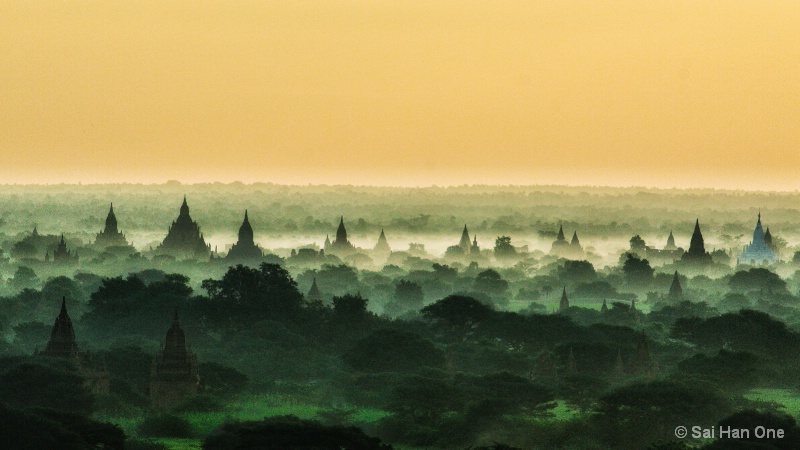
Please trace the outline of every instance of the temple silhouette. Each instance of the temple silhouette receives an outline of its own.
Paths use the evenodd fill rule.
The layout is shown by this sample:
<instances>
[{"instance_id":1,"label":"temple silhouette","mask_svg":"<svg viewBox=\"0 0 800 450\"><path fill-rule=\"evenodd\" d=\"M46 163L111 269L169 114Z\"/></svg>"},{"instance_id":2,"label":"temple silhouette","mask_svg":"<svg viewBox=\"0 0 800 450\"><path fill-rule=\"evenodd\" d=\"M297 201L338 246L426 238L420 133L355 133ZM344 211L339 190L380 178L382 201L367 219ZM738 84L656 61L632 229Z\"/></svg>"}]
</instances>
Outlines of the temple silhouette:
<instances>
[{"instance_id":1,"label":"temple silhouette","mask_svg":"<svg viewBox=\"0 0 800 450\"><path fill-rule=\"evenodd\" d=\"M113 208L113 202L111 205L105 222L105 226L102 232L98 233L95 240L95 245L100 247L123 246L128 246L128 243L123 233L119 231L116 217Z\"/></svg>"},{"instance_id":2,"label":"temple silhouette","mask_svg":"<svg viewBox=\"0 0 800 450\"><path fill-rule=\"evenodd\" d=\"M150 399L153 407L162 410L169 410L179 405L197 393L199 385L199 368L196 354L191 351L187 345L185 333L181 326L177 309L176 309L171 326L167 332L164 346L157 353L152 361L149 389Z\"/></svg>"},{"instance_id":3,"label":"temple silhouette","mask_svg":"<svg viewBox=\"0 0 800 450\"><path fill-rule=\"evenodd\" d=\"M690 243L690 248L681 257L681 263L688 263L697 265L700 264L704 265L713 263L711 255L705 250L704 241L700 228L699 219L697 219Z\"/></svg>"},{"instance_id":4,"label":"temple silhouette","mask_svg":"<svg viewBox=\"0 0 800 450\"><path fill-rule=\"evenodd\" d=\"M247 209L245 211L243 222L238 231L238 240L231 248L225 258L226 262L233 262L256 261L263 258L263 251L254 243L254 235L252 227L249 221Z\"/></svg>"},{"instance_id":5,"label":"temple silhouette","mask_svg":"<svg viewBox=\"0 0 800 450\"><path fill-rule=\"evenodd\" d=\"M183 202L180 208L179 216L172 224L169 229L166 237L156 250L156 254L165 254L180 258L195 259L207 259L211 253L210 245L206 244L202 233L198 224L191 219L185 195Z\"/></svg>"},{"instance_id":6,"label":"temple silhouette","mask_svg":"<svg viewBox=\"0 0 800 450\"><path fill-rule=\"evenodd\" d=\"M67 248L67 246L62 233L60 240L55 249L53 253L53 262L61 264L71 264L76 263L80 260L76 251L74 254ZM45 259L47 262L49 259L49 254L46 254Z\"/></svg>"},{"instance_id":7,"label":"temple silhouette","mask_svg":"<svg viewBox=\"0 0 800 450\"><path fill-rule=\"evenodd\" d=\"M75 337L73 325L66 306L66 298L62 297L61 310L54 323L49 340L44 351L36 351L34 355L74 360L85 378L85 385L92 393L109 393L109 375L103 364L94 362L89 352L80 352Z\"/></svg>"},{"instance_id":8,"label":"temple silhouette","mask_svg":"<svg viewBox=\"0 0 800 450\"><path fill-rule=\"evenodd\" d=\"M348 240L347 234L342 215L340 218L340 223L337 229L335 240L331 243L326 235L326 239L324 249L326 253L329 252L340 256L344 255L348 255L355 252L356 248Z\"/></svg>"},{"instance_id":9,"label":"temple silhouette","mask_svg":"<svg viewBox=\"0 0 800 450\"><path fill-rule=\"evenodd\" d=\"M771 247L772 237L770 234L768 244L767 237L762 227L760 211L759 213L756 226L753 233L753 238L749 245L744 248L742 253L738 258L738 264L757 266L755 265L769 265L774 264L779 260Z\"/></svg>"},{"instance_id":10,"label":"temple silhouette","mask_svg":"<svg viewBox=\"0 0 800 450\"><path fill-rule=\"evenodd\" d=\"M550 254L559 257L569 259L582 259L586 257L586 255L581 245L576 231L574 231L571 241L568 242L565 237L563 229L563 225L560 225L556 240L552 244Z\"/></svg>"}]
</instances>

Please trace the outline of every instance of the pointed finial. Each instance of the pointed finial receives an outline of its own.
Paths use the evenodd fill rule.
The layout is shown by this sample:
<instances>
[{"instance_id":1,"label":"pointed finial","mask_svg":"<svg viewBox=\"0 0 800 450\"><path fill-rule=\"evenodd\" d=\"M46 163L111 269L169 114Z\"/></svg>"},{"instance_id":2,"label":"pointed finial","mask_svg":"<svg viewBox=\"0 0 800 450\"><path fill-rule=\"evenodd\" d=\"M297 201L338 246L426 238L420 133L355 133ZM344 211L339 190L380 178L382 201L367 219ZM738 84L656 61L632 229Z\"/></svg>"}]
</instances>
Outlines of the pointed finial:
<instances>
[{"instance_id":1,"label":"pointed finial","mask_svg":"<svg viewBox=\"0 0 800 450\"><path fill-rule=\"evenodd\" d=\"M61 311L62 313L66 313L66 309L65 296L62 296L62 300Z\"/></svg>"},{"instance_id":2,"label":"pointed finial","mask_svg":"<svg viewBox=\"0 0 800 450\"><path fill-rule=\"evenodd\" d=\"M179 321L179 311L177 306L174 313L173 323L178 323Z\"/></svg>"}]
</instances>

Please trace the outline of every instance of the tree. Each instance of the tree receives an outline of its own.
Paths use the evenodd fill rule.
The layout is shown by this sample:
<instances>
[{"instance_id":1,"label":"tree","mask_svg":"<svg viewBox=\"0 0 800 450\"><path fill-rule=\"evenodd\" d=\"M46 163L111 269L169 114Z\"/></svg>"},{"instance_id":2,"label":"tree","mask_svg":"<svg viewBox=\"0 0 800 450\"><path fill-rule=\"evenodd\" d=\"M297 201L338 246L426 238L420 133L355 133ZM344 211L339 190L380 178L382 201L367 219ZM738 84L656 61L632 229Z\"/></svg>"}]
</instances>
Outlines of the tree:
<instances>
[{"instance_id":1,"label":"tree","mask_svg":"<svg viewBox=\"0 0 800 450\"><path fill-rule=\"evenodd\" d=\"M593 266L589 261L581 260L566 260L560 271L560 277L563 282L589 282L595 279L597 275Z\"/></svg>"},{"instance_id":2,"label":"tree","mask_svg":"<svg viewBox=\"0 0 800 450\"><path fill-rule=\"evenodd\" d=\"M733 352L722 349L715 355L710 357L703 354L697 354L680 362L677 368L680 374L703 379L713 382L722 389L733 391L737 393L743 393L758 384L759 378L758 370L759 366L759 360L754 354L746 352Z\"/></svg>"},{"instance_id":3,"label":"tree","mask_svg":"<svg viewBox=\"0 0 800 450\"><path fill-rule=\"evenodd\" d=\"M9 280L9 284L14 288L19 289L28 288L32 288L39 284L39 280L35 272L31 268L24 266L18 266L13 277Z\"/></svg>"},{"instance_id":4,"label":"tree","mask_svg":"<svg viewBox=\"0 0 800 450\"><path fill-rule=\"evenodd\" d=\"M83 415L58 411L53 409L39 408L14 409L0 402L0 435L2 439L3 448L11 450L20 449L45 449L76 450L96 449L121 450L125 449L125 433L115 425L95 421Z\"/></svg>"},{"instance_id":5,"label":"tree","mask_svg":"<svg viewBox=\"0 0 800 450\"><path fill-rule=\"evenodd\" d=\"M639 258L630 253L627 253L622 269L627 282L635 285L640 284L645 284L650 283L653 279L654 270L650 265L648 260Z\"/></svg>"},{"instance_id":6,"label":"tree","mask_svg":"<svg viewBox=\"0 0 800 450\"><path fill-rule=\"evenodd\" d=\"M507 236L501 236L496 238L495 244L494 251L495 256L500 259L514 257L517 253L515 248L511 243L511 238Z\"/></svg>"},{"instance_id":7,"label":"tree","mask_svg":"<svg viewBox=\"0 0 800 450\"><path fill-rule=\"evenodd\" d=\"M734 290L741 292L746 292L756 290L760 290L777 293L781 293L786 291L786 282L780 278L777 274L765 268L752 268L746 271L738 271L729 279L729 286Z\"/></svg>"},{"instance_id":8,"label":"tree","mask_svg":"<svg viewBox=\"0 0 800 450\"><path fill-rule=\"evenodd\" d=\"M36 348L43 349L49 338L52 327L40 322L24 322L17 325L13 328L15 337L14 340L14 345L21 349L24 353L29 354L33 353Z\"/></svg>"},{"instance_id":9,"label":"tree","mask_svg":"<svg viewBox=\"0 0 800 450\"><path fill-rule=\"evenodd\" d=\"M791 450L800 448L800 430L794 417L788 415L750 410L745 410L733 414L720 421L718 425L721 429L746 429L750 431L749 436L742 436L736 439L721 437L716 441L701 448L703 450L721 450L736 449L745 450L749 449L780 450ZM783 430L783 436L779 438L775 436L767 436L759 437L754 433L757 427L772 430Z\"/></svg>"},{"instance_id":10,"label":"tree","mask_svg":"<svg viewBox=\"0 0 800 450\"><path fill-rule=\"evenodd\" d=\"M87 415L92 412L93 398L84 382L84 378L74 361L63 360L54 358L31 357L5 358L0 361L0 401L13 408L41 407Z\"/></svg>"},{"instance_id":11,"label":"tree","mask_svg":"<svg viewBox=\"0 0 800 450\"><path fill-rule=\"evenodd\" d=\"M694 384L684 384L668 381L651 381L651 382L629 384L601 397L598 403L594 420L603 438L612 448L629 449L644 448L650 443L662 440L674 439L674 424L692 424L709 427L731 410L733 406L726 397L711 387Z\"/></svg>"},{"instance_id":12,"label":"tree","mask_svg":"<svg viewBox=\"0 0 800 450\"><path fill-rule=\"evenodd\" d=\"M204 362L199 364L199 372L201 375L201 382L205 392L220 396L228 396L237 394L244 390L248 383L248 377L234 368L230 367L214 362Z\"/></svg>"},{"instance_id":13,"label":"tree","mask_svg":"<svg viewBox=\"0 0 800 450\"><path fill-rule=\"evenodd\" d=\"M629 240L630 244L631 252L635 253L640 255L643 254L646 249L646 243L639 235L635 235Z\"/></svg>"},{"instance_id":14,"label":"tree","mask_svg":"<svg viewBox=\"0 0 800 450\"><path fill-rule=\"evenodd\" d=\"M400 280L395 286L393 301L389 302L386 307L386 312L393 315L396 315L409 310L417 311L422 307L424 298L422 287L418 284L414 282L406 280Z\"/></svg>"},{"instance_id":15,"label":"tree","mask_svg":"<svg viewBox=\"0 0 800 450\"><path fill-rule=\"evenodd\" d=\"M491 295L504 295L508 290L509 283L502 278L498 272L492 269L488 269L481 272L476 276L474 284L475 290Z\"/></svg>"},{"instance_id":16,"label":"tree","mask_svg":"<svg viewBox=\"0 0 800 450\"><path fill-rule=\"evenodd\" d=\"M437 349L431 342L414 333L387 329L381 329L373 332L366 337L356 342L344 355L344 359L352 368L364 372L413 372L423 367L441 367L444 362L444 356L441 350Z\"/></svg>"},{"instance_id":17,"label":"tree","mask_svg":"<svg viewBox=\"0 0 800 450\"><path fill-rule=\"evenodd\" d=\"M422 314L427 318L456 327L463 327L467 325L484 321L492 314L492 309L475 299L471 297L452 295L427 306L421 310Z\"/></svg>"},{"instance_id":18,"label":"tree","mask_svg":"<svg viewBox=\"0 0 800 450\"><path fill-rule=\"evenodd\" d=\"M333 297L333 311L335 320L342 323L355 324L363 321L368 316L367 307L368 300L364 298L359 294L356 295L348 294L346 295Z\"/></svg>"},{"instance_id":19,"label":"tree","mask_svg":"<svg viewBox=\"0 0 800 450\"><path fill-rule=\"evenodd\" d=\"M381 443L380 439L367 436L359 428L339 426L326 426L316 421L302 420L294 416L278 416L265 419L261 421L227 422L211 435L205 439L202 446L203 450L226 450L249 449L274 450L297 449L335 449L362 450L391 450L392 446Z\"/></svg>"},{"instance_id":20,"label":"tree","mask_svg":"<svg viewBox=\"0 0 800 450\"><path fill-rule=\"evenodd\" d=\"M202 286L208 293L213 308L209 315L218 314L231 320L236 319L238 326L258 320L296 320L301 313L304 298L297 288L297 284L285 269L275 264L262 263L257 269L239 265L229 268L221 280L207 279L202 282Z\"/></svg>"}]
</instances>

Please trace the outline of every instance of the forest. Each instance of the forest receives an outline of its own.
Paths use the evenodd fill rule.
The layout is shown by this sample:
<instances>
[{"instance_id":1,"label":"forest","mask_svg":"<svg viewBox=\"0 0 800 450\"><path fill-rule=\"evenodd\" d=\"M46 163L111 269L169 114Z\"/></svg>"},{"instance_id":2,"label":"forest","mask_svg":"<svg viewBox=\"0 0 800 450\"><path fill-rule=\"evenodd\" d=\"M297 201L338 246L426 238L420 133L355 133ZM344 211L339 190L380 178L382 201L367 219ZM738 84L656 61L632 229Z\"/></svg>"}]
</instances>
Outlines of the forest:
<instances>
[{"instance_id":1,"label":"forest","mask_svg":"<svg viewBox=\"0 0 800 450\"><path fill-rule=\"evenodd\" d=\"M552 186L479 186L404 188L254 184L161 184L0 186L0 435L7 448L120 449L651 449L800 449L800 264L800 193ZM726 429L748 430L747 436L719 433Z\"/></svg>"}]
</instances>

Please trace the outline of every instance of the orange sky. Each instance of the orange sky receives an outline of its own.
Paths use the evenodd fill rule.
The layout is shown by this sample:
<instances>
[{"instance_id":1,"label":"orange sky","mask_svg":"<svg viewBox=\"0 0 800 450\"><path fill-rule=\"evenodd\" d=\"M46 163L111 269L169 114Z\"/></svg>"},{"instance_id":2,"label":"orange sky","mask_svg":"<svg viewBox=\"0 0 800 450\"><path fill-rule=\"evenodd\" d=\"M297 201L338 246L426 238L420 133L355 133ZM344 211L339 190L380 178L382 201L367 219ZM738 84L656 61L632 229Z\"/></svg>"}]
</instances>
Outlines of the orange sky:
<instances>
[{"instance_id":1,"label":"orange sky","mask_svg":"<svg viewBox=\"0 0 800 450\"><path fill-rule=\"evenodd\" d=\"M414 185L480 183L700 186L800 190L800 1L561 0L487 1L452 0L48 1L3 0L0 11L0 183L65 182L261 181L283 183L340 183Z\"/></svg>"}]
</instances>

